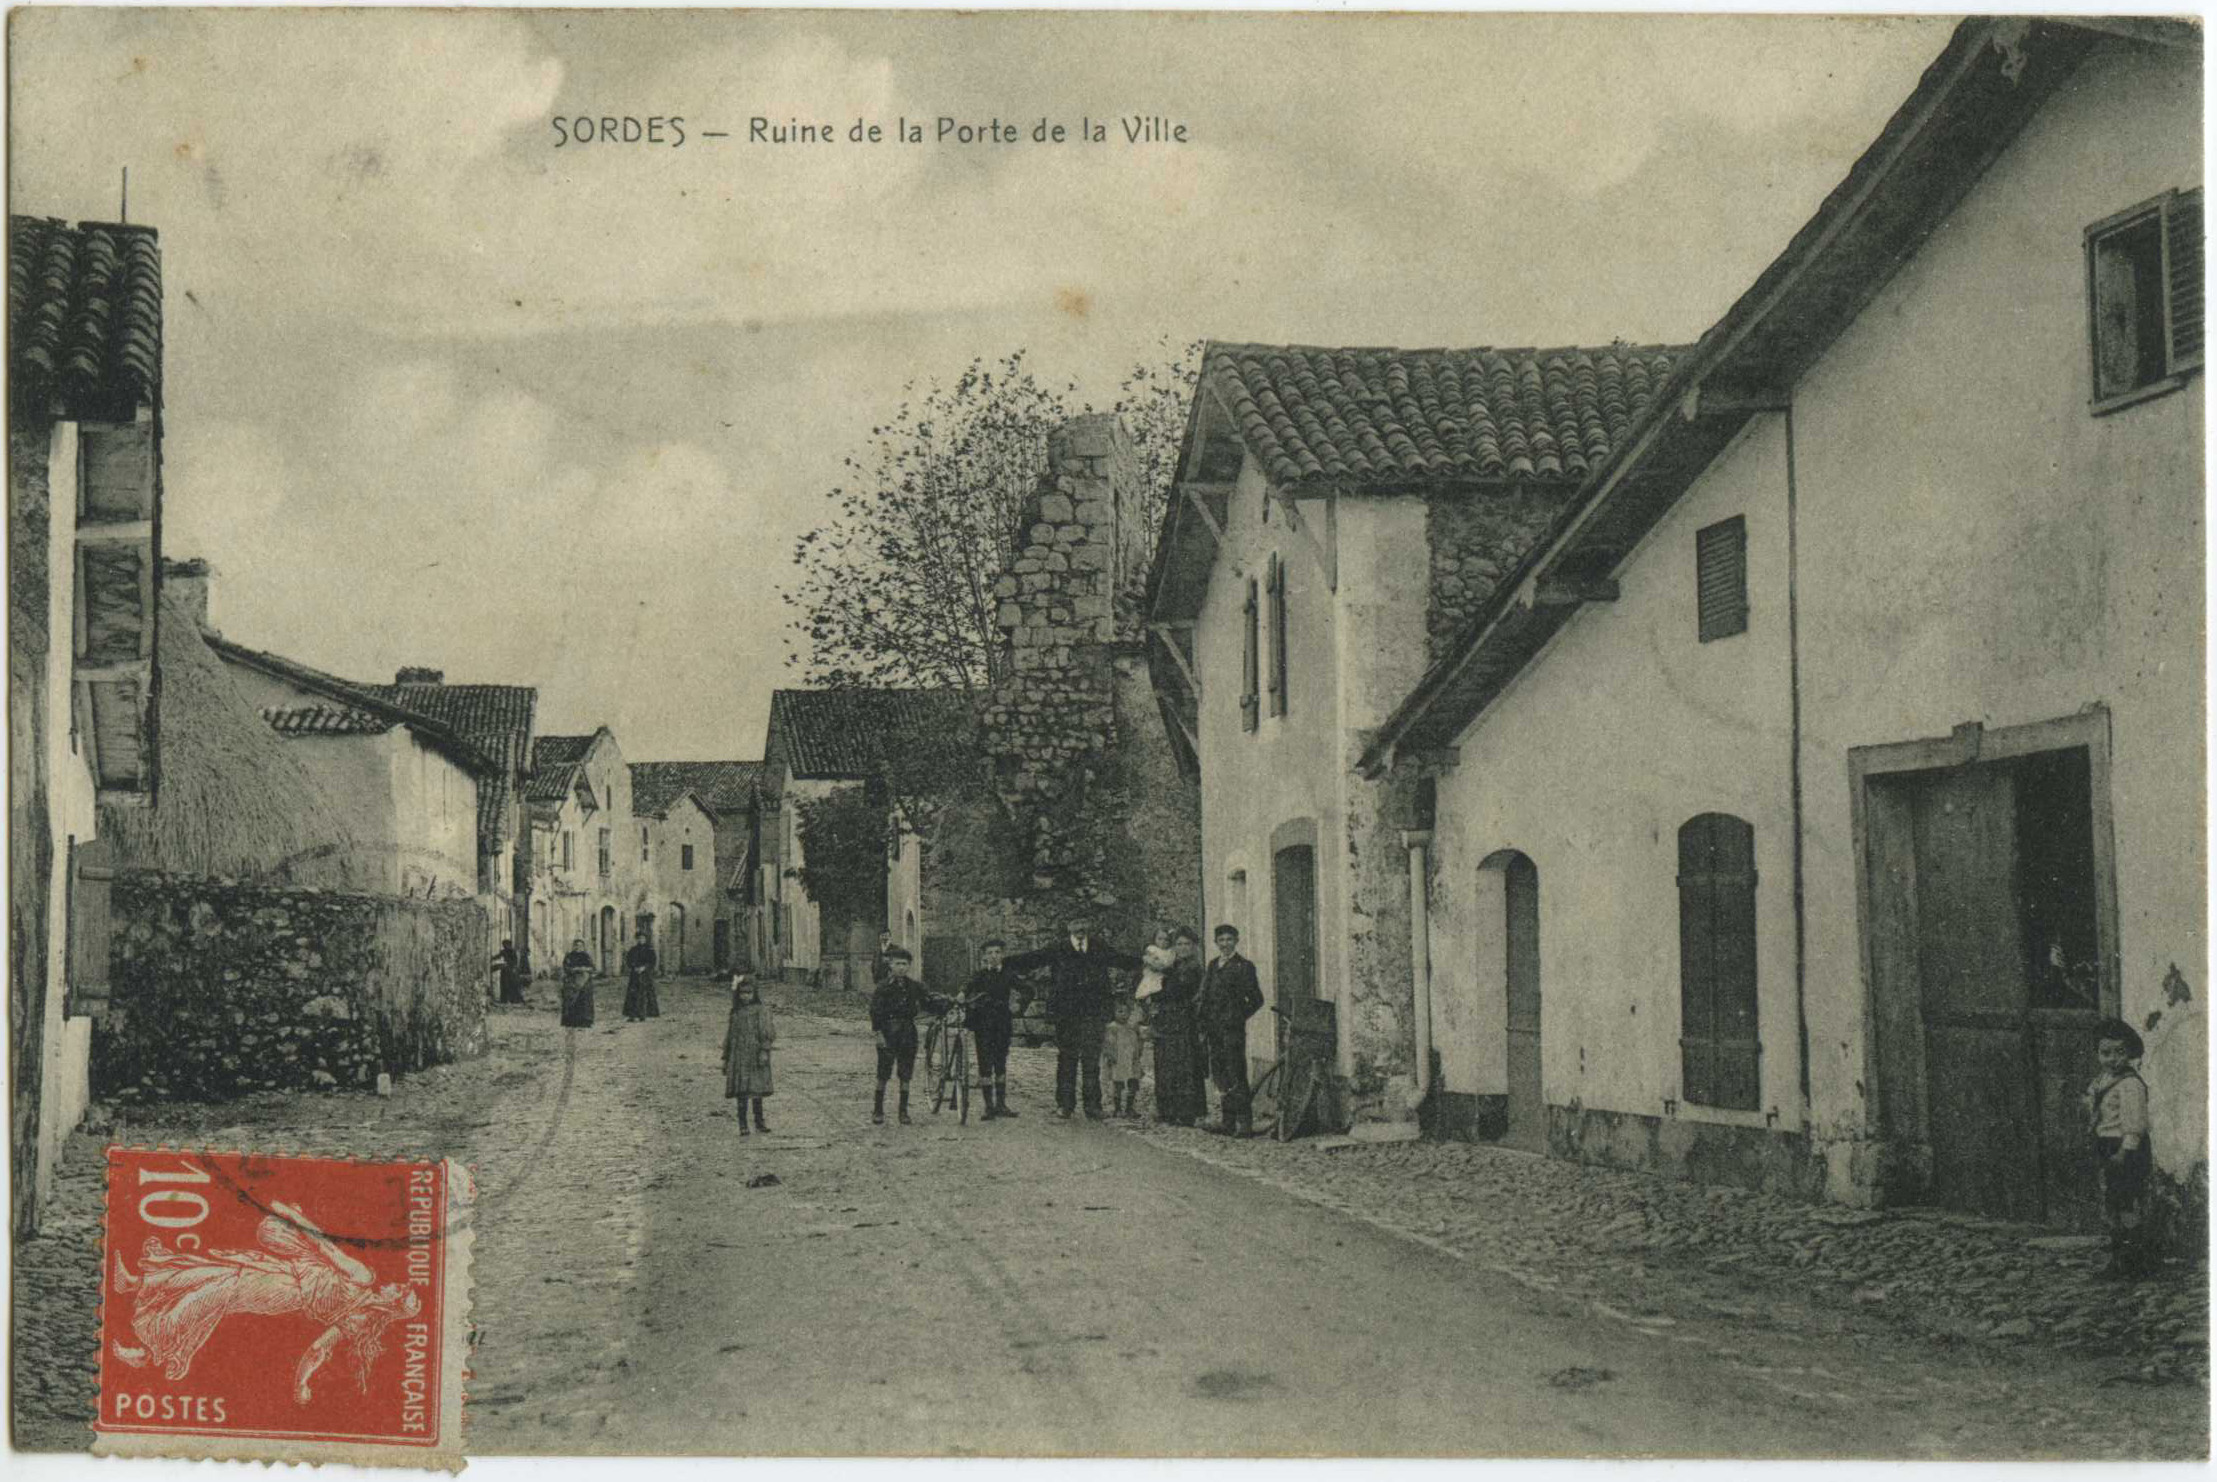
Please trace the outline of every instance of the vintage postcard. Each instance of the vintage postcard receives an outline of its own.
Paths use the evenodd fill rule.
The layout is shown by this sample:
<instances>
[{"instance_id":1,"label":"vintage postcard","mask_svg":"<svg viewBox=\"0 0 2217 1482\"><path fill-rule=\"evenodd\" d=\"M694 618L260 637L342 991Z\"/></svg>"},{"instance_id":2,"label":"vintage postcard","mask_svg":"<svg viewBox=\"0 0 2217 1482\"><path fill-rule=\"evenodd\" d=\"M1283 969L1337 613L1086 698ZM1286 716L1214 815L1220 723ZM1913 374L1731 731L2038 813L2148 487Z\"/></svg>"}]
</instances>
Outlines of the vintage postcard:
<instances>
[{"instance_id":1,"label":"vintage postcard","mask_svg":"<svg viewBox=\"0 0 2217 1482\"><path fill-rule=\"evenodd\" d=\"M483 1457L2187 1459L2209 1455L2203 31L2181 18L34 7L8 23L10 1432L18 1452L454 1466Z\"/></svg>"}]
</instances>

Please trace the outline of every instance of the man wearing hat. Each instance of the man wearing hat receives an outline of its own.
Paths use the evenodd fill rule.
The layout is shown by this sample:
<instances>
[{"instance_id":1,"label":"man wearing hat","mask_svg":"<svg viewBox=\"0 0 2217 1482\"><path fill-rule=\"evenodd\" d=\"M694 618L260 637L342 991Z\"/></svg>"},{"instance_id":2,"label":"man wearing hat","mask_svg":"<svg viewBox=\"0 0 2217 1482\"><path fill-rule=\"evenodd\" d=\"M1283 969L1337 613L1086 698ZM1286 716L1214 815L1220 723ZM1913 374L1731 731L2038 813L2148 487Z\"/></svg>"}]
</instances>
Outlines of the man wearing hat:
<instances>
[{"instance_id":1,"label":"man wearing hat","mask_svg":"<svg viewBox=\"0 0 2217 1482\"><path fill-rule=\"evenodd\" d=\"M1100 1064L1106 1028L1113 1014L1112 971L1139 973L1143 967L1141 960L1112 950L1095 936L1091 917L1081 914L1070 917L1064 939L1042 948L1006 958L1003 967L1019 975L1043 969L1051 973L1048 1004L1057 1050L1057 1113L1064 1121L1072 1118L1078 1102L1078 1087L1082 1072L1084 1110L1088 1119L1099 1120L1103 1117L1100 1084Z\"/></svg>"},{"instance_id":2,"label":"man wearing hat","mask_svg":"<svg viewBox=\"0 0 2217 1482\"><path fill-rule=\"evenodd\" d=\"M877 1049L875 1098L872 1123L883 1124L886 1085L897 1069L899 1079L898 1120L903 1126L911 1123L909 1108L910 1090L918 1044L916 1017L939 1007L939 1002L908 974L913 955L906 948L895 943L883 951L887 975L872 994L870 1016Z\"/></svg>"}]
</instances>

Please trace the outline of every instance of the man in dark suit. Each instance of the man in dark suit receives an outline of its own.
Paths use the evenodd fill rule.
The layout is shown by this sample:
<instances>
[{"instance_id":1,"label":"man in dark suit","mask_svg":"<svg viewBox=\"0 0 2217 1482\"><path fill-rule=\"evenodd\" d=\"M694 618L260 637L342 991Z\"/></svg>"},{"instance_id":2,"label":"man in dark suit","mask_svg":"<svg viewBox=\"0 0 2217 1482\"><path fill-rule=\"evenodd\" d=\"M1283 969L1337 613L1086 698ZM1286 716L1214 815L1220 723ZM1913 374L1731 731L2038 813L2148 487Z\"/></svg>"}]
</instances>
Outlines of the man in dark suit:
<instances>
[{"instance_id":1,"label":"man in dark suit","mask_svg":"<svg viewBox=\"0 0 2217 1482\"><path fill-rule=\"evenodd\" d=\"M1044 969L1050 973L1048 1012L1055 1031L1057 1054L1057 1101L1059 1117L1067 1121L1074 1113L1082 1069L1084 1111L1089 1119L1102 1119L1100 1064L1106 1025L1112 1016L1114 996L1110 972L1119 970L1136 973L1143 967L1139 959L1116 952L1094 939L1092 919L1080 915L1068 921L1066 940L1004 960L1006 971L1021 974Z\"/></svg>"},{"instance_id":2,"label":"man in dark suit","mask_svg":"<svg viewBox=\"0 0 2217 1482\"><path fill-rule=\"evenodd\" d=\"M1239 932L1229 924L1217 927L1213 937L1219 955L1207 965L1198 997L1196 1015L1202 1032L1209 1068L1221 1096L1221 1124L1216 1130L1225 1135L1244 1136L1252 1132L1252 1113L1246 1050L1246 1022L1265 1004L1254 964L1238 952Z\"/></svg>"}]
</instances>

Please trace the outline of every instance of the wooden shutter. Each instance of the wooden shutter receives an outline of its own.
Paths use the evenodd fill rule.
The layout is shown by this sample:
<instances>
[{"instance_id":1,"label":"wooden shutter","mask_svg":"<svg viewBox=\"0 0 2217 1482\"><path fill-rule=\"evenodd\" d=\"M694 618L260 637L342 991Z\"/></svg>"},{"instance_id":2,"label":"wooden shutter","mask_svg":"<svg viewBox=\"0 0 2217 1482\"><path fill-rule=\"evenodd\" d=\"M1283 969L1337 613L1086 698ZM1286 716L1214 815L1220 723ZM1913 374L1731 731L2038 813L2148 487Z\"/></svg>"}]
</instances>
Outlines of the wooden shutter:
<instances>
[{"instance_id":1,"label":"wooden shutter","mask_svg":"<svg viewBox=\"0 0 2217 1482\"><path fill-rule=\"evenodd\" d=\"M1258 592L1256 581L1251 577L1247 582L1243 614L1243 678L1241 702L1243 729L1250 732L1256 730L1259 722L1259 635Z\"/></svg>"},{"instance_id":2,"label":"wooden shutter","mask_svg":"<svg viewBox=\"0 0 2217 1482\"><path fill-rule=\"evenodd\" d=\"M1708 813L1690 820L1679 830L1682 1094L1692 1104L1752 1110L1760 1105L1760 1043L1757 1024L1753 844L1752 826L1734 817Z\"/></svg>"},{"instance_id":3,"label":"wooden shutter","mask_svg":"<svg viewBox=\"0 0 2217 1482\"><path fill-rule=\"evenodd\" d=\"M1744 517L1737 516L1702 529L1697 534L1697 573L1699 638L1702 643L1747 631L1748 621Z\"/></svg>"},{"instance_id":4,"label":"wooden shutter","mask_svg":"<svg viewBox=\"0 0 2217 1482\"><path fill-rule=\"evenodd\" d=\"M110 1000L110 896L112 876L110 847L104 840L71 841L68 846L65 883L65 912L67 921L64 1014L75 1018L104 1014Z\"/></svg>"},{"instance_id":5,"label":"wooden shutter","mask_svg":"<svg viewBox=\"0 0 2217 1482\"><path fill-rule=\"evenodd\" d=\"M2168 313L2167 367L2170 374L2180 374L2203 363L2204 253L2202 191L2198 188L2174 196L2164 211L2164 248Z\"/></svg>"},{"instance_id":6,"label":"wooden shutter","mask_svg":"<svg viewBox=\"0 0 2217 1482\"><path fill-rule=\"evenodd\" d=\"M1286 600L1286 567L1281 557L1272 555L1268 569L1269 617L1269 713L1274 716L1285 716L1288 706L1287 680L1288 674Z\"/></svg>"}]
</instances>

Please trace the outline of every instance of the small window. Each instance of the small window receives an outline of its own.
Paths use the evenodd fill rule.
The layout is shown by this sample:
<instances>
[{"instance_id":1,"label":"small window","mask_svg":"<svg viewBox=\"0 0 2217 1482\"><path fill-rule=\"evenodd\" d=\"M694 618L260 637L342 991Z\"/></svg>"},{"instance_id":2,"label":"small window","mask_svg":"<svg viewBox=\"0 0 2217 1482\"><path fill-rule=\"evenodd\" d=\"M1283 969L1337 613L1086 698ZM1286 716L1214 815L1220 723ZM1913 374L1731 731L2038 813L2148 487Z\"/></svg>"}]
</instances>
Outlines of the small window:
<instances>
[{"instance_id":1,"label":"small window","mask_svg":"<svg viewBox=\"0 0 2217 1482\"><path fill-rule=\"evenodd\" d=\"M1744 517L1736 516L1700 530L1697 534L1698 639L1703 643L1748 631L1748 604L1746 570L1746 539Z\"/></svg>"},{"instance_id":2,"label":"small window","mask_svg":"<svg viewBox=\"0 0 2217 1482\"><path fill-rule=\"evenodd\" d=\"M561 838L561 860L562 868L568 870L574 868L574 834L569 831L563 831Z\"/></svg>"},{"instance_id":3,"label":"small window","mask_svg":"<svg viewBox=\"0 0 2217 1482\"><path fill-rule=\"evenodd\" d=\"M1252 577L1247 581L1243 615L1243 674L1241 700L1243 729L1250 732L1257 729L1259 721L1259 607L1257 582Z\"/></svg>"},{"instance_id":4,"label":"small window","mask_svg":"<svg viewBox=\"0 0 2217 1482\"><path fill-rule=\"evenodd\" d=\"M1678 884L1680 915L1682 1095L1695 1105L1747 1110L1759 1109L1760 1093L1755 940L1755 885L1752 827L1740 818L1706 813L1686 821L1678 835Z\"/></svg>"},{"instance_id":5,"label":"small window","mask_svg":"<svg viewBox=\"0 0 2217 1482\"><path fill-rule=\"evenodd\" d=\"M2203 255L2201 190L2172 192L2089 227L2086 238L2092 365L2092 404L2098 412L2172 388L2203 361Z\"/></svg>"},{"instance_id":6,"label":"small window","mask_svg":"<svg viewBox=\"0 0 2217 1482\"><path fill-rule=\"evenodd\" d=\"M650 836L647 827L642 827L640 832L641 844L641 855L642 863L650 863Z\"/></svg>"},{"instance_id":7,"label":"small window","mask_svg":"<svg viewBox=\"0 0 2217 1482\"><path fill-rule=\"evenodd\" d=\"M681 847L681 870L690 871L694 869L694 845L684 843Z\"/></svg>"},{"instance_id":8,"label":"small window","mask_svg":"<svg viewBox=\"0 0 2217 1482\"><path fill-rule=\"evenodd\" d=\"M1269 615L1269 714L1283 717L1288 711L1288 679L1286 589L1286 568L1282 558L1272 555L1268 570Z\"/></svg>"},{"instance_id":9,"label":"small window","mask_svg":"<svg viewBox=\"0 0 2217 1482\"><path fill-rule=\"evenodd\" d=\"M612 873L612 838L610 829L603 828L598 831L598 842L597 861L599 873L603 875Z\"/></svg>"}]
</instances>

